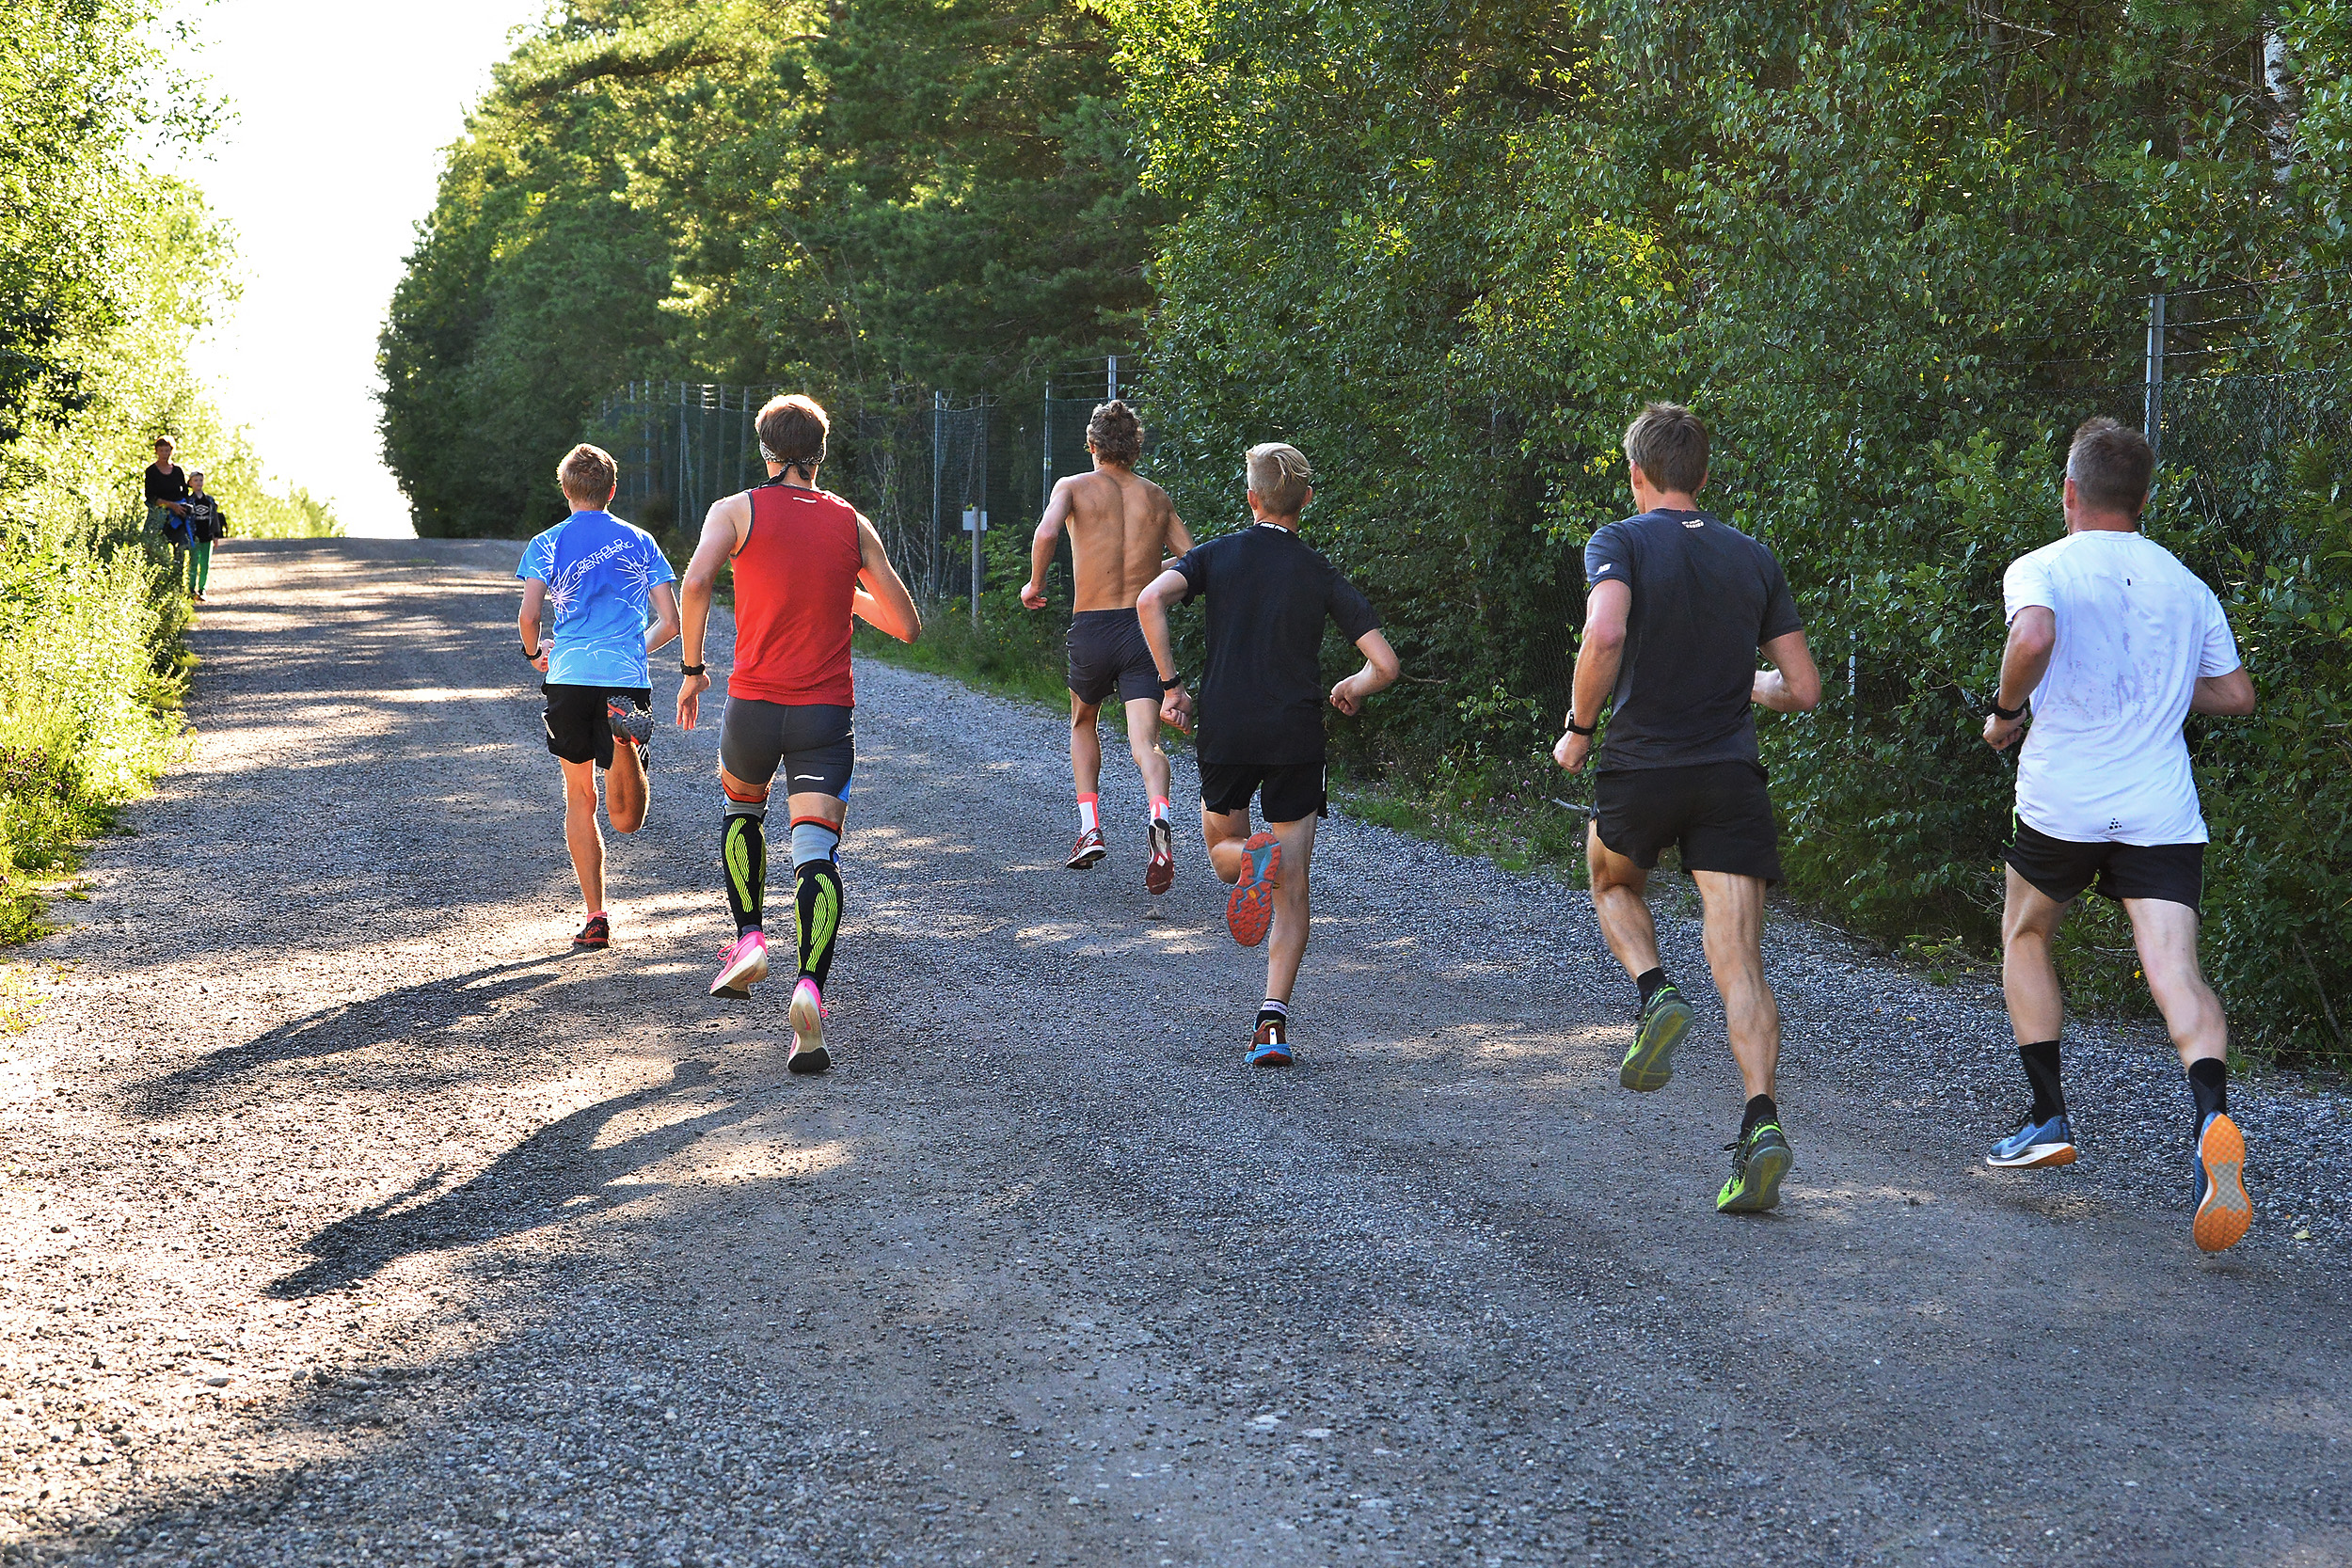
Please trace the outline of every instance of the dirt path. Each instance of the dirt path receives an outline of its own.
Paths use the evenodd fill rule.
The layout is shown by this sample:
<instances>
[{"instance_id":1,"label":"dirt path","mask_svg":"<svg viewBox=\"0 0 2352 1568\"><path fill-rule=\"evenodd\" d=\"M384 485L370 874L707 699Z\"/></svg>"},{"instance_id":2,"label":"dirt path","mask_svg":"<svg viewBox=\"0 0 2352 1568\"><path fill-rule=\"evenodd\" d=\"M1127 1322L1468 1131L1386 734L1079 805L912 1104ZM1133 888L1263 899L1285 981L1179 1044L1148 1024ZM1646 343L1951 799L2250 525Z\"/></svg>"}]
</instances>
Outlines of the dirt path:
<instances>
[{"instance_id":1,"label":"dirt path","mask_svg":"<svg viewBox=\"0 0 2352 1568\"><path fill-rule=\"evenodd\" d=\"M1067 788L1060 721L900 671L861 668L860 773L844 863L852 903L833 1000L843 1067L814 1083L783 1072L782 989L731 1008L703 993L719 942L711 733L659 739L651 825L613 852L614 951L574 958L556 785L512 630L511 546L394 541L233 546L217 564L187 764L95 855L79 925L36 948L47 1001L32 1032L1 1044L0 1535L7 1560L219 1563L1898 1563L2339 1564L2349 1560L2343 1102L2243 1092L2265 1209L2246 1246L2208 1260L2187 1242L2177 1070L2147 1033L2118 1032L2075 1053L2087 1160L2040 1179L1984 1171L1976 1156L2016 1109L2005 1035L1986 1003L1867 965L1800 926L1774 931L1790 1024L1785 1103L1800 1162L1782 1212L1744 1223L1710 1212L1738 1095L1708 1011L1676 1085L1641 1099L1614 1087L1629 996L1580 895L1342 820L1318 847L1318 922L1288 1075L1239 1064L1260 962L1232 947L1196 844L1160 911L1140 890L1136 792L1115 748L1107 800L1116 858L1083 877L1060 871ZM1704 991L1692 932L1675 928L1669 963Z\"/></svg>"}]
</instances>

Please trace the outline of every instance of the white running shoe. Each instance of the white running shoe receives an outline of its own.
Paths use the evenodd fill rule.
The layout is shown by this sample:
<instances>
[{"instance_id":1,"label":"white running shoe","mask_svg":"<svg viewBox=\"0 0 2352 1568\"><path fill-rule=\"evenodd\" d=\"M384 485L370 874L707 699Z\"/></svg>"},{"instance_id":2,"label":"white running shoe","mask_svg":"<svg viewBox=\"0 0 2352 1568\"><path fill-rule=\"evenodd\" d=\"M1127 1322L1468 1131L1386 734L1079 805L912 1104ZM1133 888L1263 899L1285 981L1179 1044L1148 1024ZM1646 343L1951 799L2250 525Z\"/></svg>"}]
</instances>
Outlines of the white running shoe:
<instances>
[{"instance_id":1,"label":"white running shoe","mask_svg":"<svg viewBox=\"0 0 2352 1568\"><path fill-rule=\"evenodd\" d=\"M710 987L710 993L737 999L748 998L750 986L766 978L769 973L769 960L764 932L755 929L741 933L736 942L721 950L722 968Z\"/></svg>"}]
</instances>

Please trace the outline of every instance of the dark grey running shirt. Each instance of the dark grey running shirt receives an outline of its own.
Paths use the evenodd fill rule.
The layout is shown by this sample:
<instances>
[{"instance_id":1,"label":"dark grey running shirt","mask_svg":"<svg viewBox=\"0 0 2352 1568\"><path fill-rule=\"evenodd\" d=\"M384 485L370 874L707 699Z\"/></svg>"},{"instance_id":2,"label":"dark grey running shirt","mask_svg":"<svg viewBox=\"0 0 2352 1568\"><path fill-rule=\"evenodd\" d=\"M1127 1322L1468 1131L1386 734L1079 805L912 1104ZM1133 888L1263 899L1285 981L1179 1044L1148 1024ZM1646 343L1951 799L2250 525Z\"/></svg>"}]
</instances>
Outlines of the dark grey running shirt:
<instances>
[{"instance_id":1,"label":"dark grey running shirt","mask_svg":"<svg viewBox=\"0 0 2352 1568\"><path fill-rule=\"evenodd\" d=\"M1585 548L1587 581L1622 580L1632 590L1631 612L1599 769L1629 770L1759 758L1751 701L1759 646L1803 626L1778 561L1766 546L1703 512L1661 510L1621 520L1598 531Z\"/></svg>"}]
</instances>

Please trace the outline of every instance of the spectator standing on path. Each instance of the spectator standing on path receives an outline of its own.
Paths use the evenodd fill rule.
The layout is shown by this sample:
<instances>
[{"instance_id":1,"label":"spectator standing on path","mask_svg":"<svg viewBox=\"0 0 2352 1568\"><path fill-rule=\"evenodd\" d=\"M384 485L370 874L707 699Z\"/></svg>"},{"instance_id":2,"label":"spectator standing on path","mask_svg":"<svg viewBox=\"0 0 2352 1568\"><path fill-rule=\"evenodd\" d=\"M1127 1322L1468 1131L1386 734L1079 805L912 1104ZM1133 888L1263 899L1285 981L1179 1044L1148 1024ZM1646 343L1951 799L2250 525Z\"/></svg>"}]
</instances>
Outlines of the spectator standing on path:
<instances>
[{"instance_id":1,"label":"spectator standing on path","mask_svg":"<svg viewBox=\"0 0 2352 1568\"><path fill-rule=\"evenodd\" d=\"M188 582L195 601L206 602L210 562L214 543L223 536L226 519L215 498L206 492L204 472L194 469L186 475L189 493L185 502L185 525L188 537Z\"/></svg>"},{"instance_id":2,"label":"spectator standing on path","mask_svg":"<svg viewBox=\"0 0 2352 1568\"><path fill-rule=\"evenodd\" d=\"M2243 1184L2244 1138L2226 1110L2227 1019L2201 972L2198 946L2204 847L2208 839L2182 728L2189 713L2241 717L2253 711L2256 695L2217 598L2203 581L2137 529L2153 472L2154 454L2140 433L2103 417L2083 423L2071 445L2061 494L2066 537L2012 562L2003 582L2009 634L1984 740L1998 752L2026 735L2017 770L2011 843L2005 849L2004 991L2032 1101L2020 1127L1987 1155L1998 1166L2058 1166L2076 1159L2059 1078L2063 1002L2051 946L2070 903L2090 888L2124 906L2146 979L2187 1073L2195 1159L2194 1240L2206 1252L2233 1247L2250 1227L2250 1203Z\"/></svg>"},{"instance_id":3,"label":"spectator standing on path","mask_svg":"<svg viewBox=\"0 0 2352 1568\"><path fill-rule=\"evenodd\" d=\"M1696 506L1708 473L1708 432L1688 408L1653 403L1631 424L1623 439L1636 515L1598 530L1587 546L1588 610L1565 731L1552 754L1570 772L1585 767L1605 706L1612 716L1598 765L1587 857L1596 912L1610 945L1641 993L1635 1039L1620 1068L1622 1085L1654 1091L1671 1080L1673 1054L1694 1016L1661 967L1645 885L1663 848L1676 844L1703 897L1705 948L1748 1099L1719 1212L1771 1210L1794 1158L1773 1097L1781 1024L1763 970L1761 942L1766 889L1781 879L1776 825L1756 740L1753 706L1800 713L1817 705L1821 689L1783 571L1769 548ZM1758 650L1772 670L1756 670Z\"/></svg>"},{"instance_id":4,"label":"spectator standing on path","mask_svg":"<svg viewBox=\"0 0 2352 1568\"><path fill-rule=\"evenodd\" d=\"M795 1038L786 1064L796 1074L822 1073L830 1065L822 991L834 958L845 901L836 861L854 767L853 616L905 642L919 635L920 617L871 523L844 499L815 487L829 438L829 418L815 401L798 394L774 398L757 414L756 429L769 481L713 503L687 574L678 723L686 731L697 727L700 696L711 684L704 663L707 618L721 570L733 565L736 635L720 748L723 809L721 846L722 879L738 936L723 952L710 993L740 998L770 971L764 927L768 801L780 770L787 781L798 974L787 1014Z\"/></svg>"},{"instance_id":5,"label":"spectator standing on path","mask_svg":"<svg viewBox=\"0 0 2352 1568\"><path fill-rule=\"evenodd\" d=\"M565 789L564 836L587 912L574 945L600 949L611 942L611 921L606 906L604 842L596 821L598 768L603 768L605 809L616 832L629 834L641 828L649 804L650 697L648 657L679 633L675 575L651 536L607 511L617 487L617 465L608 452L584 443L574 448L559 466L558 481L572 514L528 544L516 574L525 584L518 624L525 657L546 675L544 720L548 748L560 760ZM542 610L551 612L550 636L542 636Z\"/></svg>"},{"instance_id":6,"label":"spectator standing on path","mask_svg":"<svg viewBox=\"0 0 2352 1568\"><path fill-rule=\"evenodd\" d=\"M1365 656L1365 665L1329 689L1329 705L1347 716L1397 679L1401 669L1368 600L1328 560L1298 538L1299 517L1313 495L1310 464L1294 446L1265 442L1248 453L1246 499L1255 519L1252 526L1194 546L1147 586L1137 599L1137 613L1165 694L1161 716L1183 730L1191 728L1193 700L1179 678L1167 618L1170 604L1206 598L1206 659L1200 685L1199 757L1204 841L1216 875L1234 887L1226 910L1229 928L1242 945L1255 945L1270 935L1264 1001L1256 1016L1248 1063L1259 1066L1288 1066L1290 1001L1311 931L1309 876L1317 818L1327 814L1326 743L1319 655L1327 617ZM1250 802L1256 796L1269 831L1250 833Z\"/></svg>"},{"instance_id":7,"label":"spectator standing on path","mask_svg":"<svg viewBox=\"0 0 2352 1568\"><path fill-rule=\"evenodd\" d=\"M175 552L175 580L184 583L187 542L184 521L189 487L187 473L174 461L175 444L167 437L160 437L154 442L154 462L144 471L144 491L149 528L161 535Z\"/></svg>"},{"instance_id":8,"label":"spectator standing on path","mask_svg":"<svg viewBox=\"0 0 2352 1568\"><path fill-rule=\"evenodd\" d=\"M1068 640L1068 684L1072 699L1071 752L1080 832L1066 866L1088 869L1107 854L1098 813L1102 754L1097 722L1102 703L1115 689L1122 701L1130 747L1148 792L1146 890L1163 895L1173 881L1173 832L1169 816L1170 765L1158 738L1163 689L1134 608L1138 593L1165 567L1167 555L1187 552L1192 544L1165 490L1133 472L1142 446L1140 422L1122 401L1099 404L1089 421L1087 446L1094 460L1094 472L1059 479L1033 539L1032 572L1021 600L1031 610L1041 609L1056 542L1067 523L1073 553L1073 619Z\"/></svg>"}]
</instances>

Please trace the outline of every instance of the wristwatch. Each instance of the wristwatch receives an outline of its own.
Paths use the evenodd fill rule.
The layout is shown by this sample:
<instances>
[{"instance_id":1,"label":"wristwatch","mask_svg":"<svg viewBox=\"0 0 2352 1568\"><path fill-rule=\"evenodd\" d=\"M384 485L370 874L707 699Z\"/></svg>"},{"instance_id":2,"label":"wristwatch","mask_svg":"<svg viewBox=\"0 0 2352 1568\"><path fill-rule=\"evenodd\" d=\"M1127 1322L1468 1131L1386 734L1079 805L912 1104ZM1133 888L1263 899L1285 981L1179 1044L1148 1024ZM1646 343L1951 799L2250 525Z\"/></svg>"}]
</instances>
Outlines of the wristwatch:
<instances>
[{"instance_id":1,"label":"wristwatch","mask_svg":"<svg viewBox=\"0 0 2352 1568\"><path fill-rule=\"evenodd\" d=\"M1597 732L1597 722L1589 726L1580 726L1575 723L1572 713L1565 719L1565 728L1568 733L1587 737L1593 736Z\"/></svg>"},{"instance_id":2,"label":"wristwatch","mask_svg":"<svg viewBox=\"0 0 2352 1568\"><path fill-rule=\"evenodd\" d=\"M1997 690L1990 700L1990 711L1994 718L2004 722L2012 721L2022 717L2027 710L2026 705L2022 704L2014 708L2003 708L1997 702Z\"/></svg>"},{"instance_id":3,"label":"wristwatch","mask_svg":"<svg viewBox=\"0 0 2352 1568\"><path fill-rule=\"evenodd\" d=\"M1163 678L1160 682L1160 689L1164 693L1176 689L1183 684L1183 678L1180 673L1178 675Z\"/></svg>"},{"instance_id":4,"label":"wristwatch","mask_svg":"<svg viewBox=\"0 0 2352 1568\"><path fill-rule=\"evenodd\" d=\"M680 672L682 675L691 677L703 676L707 671L707 664L700 663L694 664L680 663Z\"/></svg>"},{"instance_id":5,"label":"wristwatch","mask_svg":"<svg viewBox=\"0 0 2352 1568\"><path fill-rule=\"evenodd\" d=\"M540 656L535 649L527 646L522 649L526 660L535 666L537 660Z\"/></svg>"}]
</instances>

